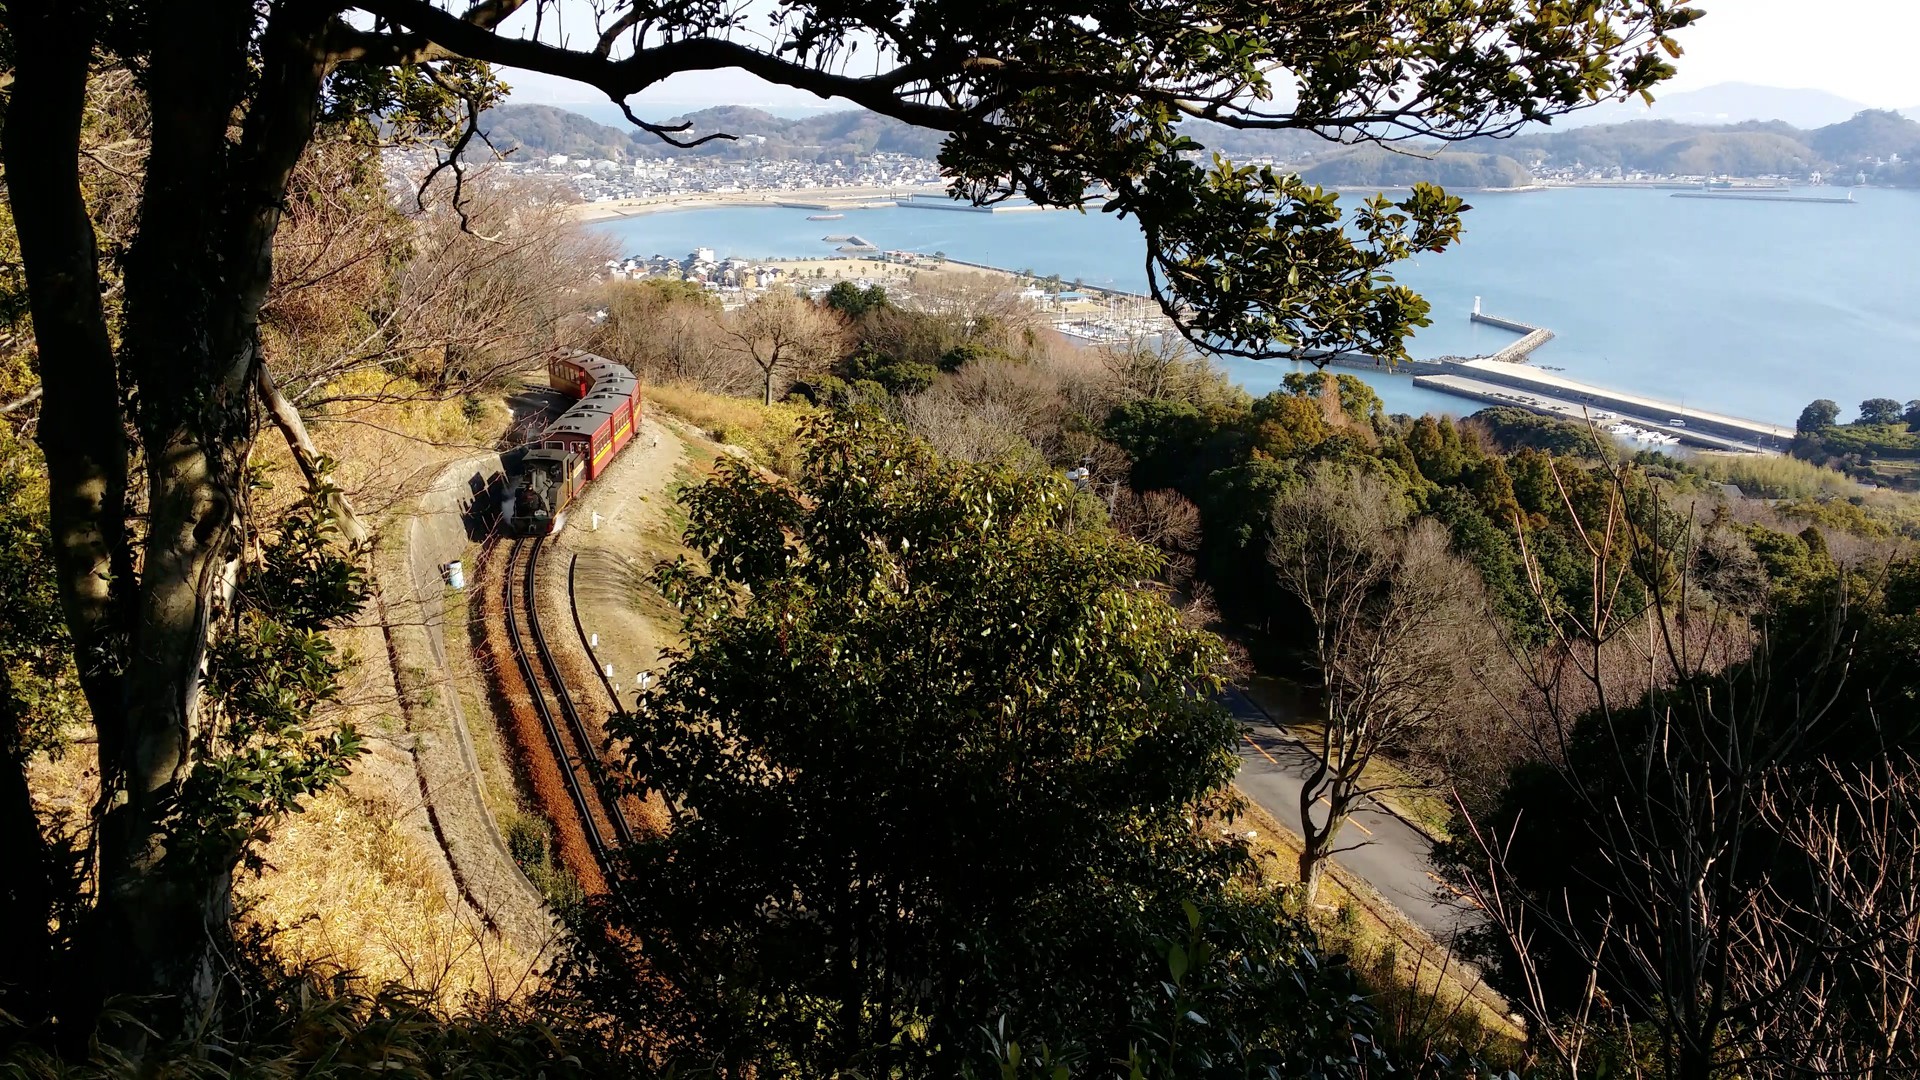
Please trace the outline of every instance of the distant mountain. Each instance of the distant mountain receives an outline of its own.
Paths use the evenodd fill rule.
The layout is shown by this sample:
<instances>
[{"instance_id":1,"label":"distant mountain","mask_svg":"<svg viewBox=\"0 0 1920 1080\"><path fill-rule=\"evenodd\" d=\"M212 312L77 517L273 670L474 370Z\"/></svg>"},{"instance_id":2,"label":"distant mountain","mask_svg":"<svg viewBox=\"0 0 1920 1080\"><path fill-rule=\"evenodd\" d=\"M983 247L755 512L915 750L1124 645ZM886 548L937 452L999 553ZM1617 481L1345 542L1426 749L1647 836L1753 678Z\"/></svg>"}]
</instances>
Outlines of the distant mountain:
<instances>
[{"instance_id":1,"label":"distant mountain","mask_svg":"<svg viewBox=\"0 0 1920 1080\"><path fill-rule=\"evenodd\" d=\"M1905 186L1911 182L1912 170L1880 165L1894 157L1920 160L1920 122L1886 110L1864 110L1849 119L1806 131L1778 121L1706 126L1656 120L1523 134L1506 139L1479 139L1459 144L1458 149L1471 152L1508 154L1530 168L1580 168L1658 174L1804 177L1816 172L1866 173L1872 182Z\"/></svg>"},{"instance_id":2,"label":"distant mountain","mask_svg":"<svg viewBox=\"0 0 1920 1080\"><path fill-rule=\"evenodd\" d=\"M1851 177L1864 174L1869 182L1912 186L1920 172L1907 163L1920 160L1920 122L1888 110L1861 110L1837 122L1805 130L1778 119L1703 126L1659 119L1562 129L1539 128L1509 138L1472 140L1441 151L1440 146L1410 147L1416 155L1340 146L1303 130L1240 132L1216 124L1194 123L1183 128L1204 146L1239 160L1271 158L1301 169L1309 179L1328 184L1398 186L1424 180L1460 187L1513 187L1530 183L1530 170L1578 168L1659 174L1805 177L1816 171ZM495 147L525 157L559 154L624 161L682 155L721 160L758 158L813 161L846 160L883 152L936 158L944 136L865 111L843 111L789 119L742 106L702 109L680 118L691 125L683 137L722 131L737 137L681 151L629 126L606 125L559 106L507 104L486 113L482 123Z\"/></svg>"},{"instance_id":3,"label":"distant mountain","mask_svg":"<svg viewBox=\"0 0 1920 1080\"><path fill-rule=\"evenodd\" d=\"M1181 125L1180 130L1210 150L1219 152L1235 159L1268 158L1284 162L1299 161L1314 155L1337 151L1338 144L1306 130L1292 129L1270 130L1238 130L1208 121L1190 121Z\"/></svg>"},{"instance_id":4,"label":"distant mountain","mask_svg":"<svg viewBox=\"0 0 1920 1080\"><path fill-rule=\"evenodd\" d=\"M515 160L559 154L577 157L628 159L638 153L630 130L623 130L600 123L568 108L541 104L506 104L491 109L482 115L480 128L495 150Z\"/></svg>"},{"instance_id":5,"label":"distant mountain","mask_svg":"<svg viewBox=\"0 0 1920 1080\"><path fill-rule=\"evenodd\" d=\"M1656 100L1651 107L1637 101L1596 106L1557 120L1553 126L1560 130L1604 124L1615 124L1642 120L1662 120L1688 124L1723 125L1755 121L1780 121L1799 128L1815 128L1844 121L1869 106L1821 90L1780 88L1743 83L1723 83L1697 90L1663 94L1656 91Z\"/></svg>"},{"instance_id":6,"label":"distant mountain","mask_svg":"<svg viewBox=\"0 0 1920 1080\"><path fill-rule=\"evenodd\" d=\"M1896 154L1905 158L1920 157L1920 123L1891 110L1865 110L1846 121L1807 133L1805 143L1829 161L1844 164L1867 160L1888 158Z\"/></svg>"},{"instance_id":7,"label":"distant mountain","mask_svg":"<svg viewBox=\"0 0 1920 1080\"><path fill-rule=\"evenodd\" d=\"M670 118L648 115L647 120L693 124L679 139L719 131L738 137L734 140L716 140L691 150L679 150L632 126L612 106L523 104L504 104L486 112L482 128L500 151L517 148L522 156L559 154L620 160L689 155L726 159L757 158L819 160L864 156L876 152L895 152L930 159L937 156L944 135L862 110L844 110L784 118L753 107L717 106ZM1295 162L1334 145L1305 130L1240 131L1197 120L1183 129L1207 147L1240 159L1262 157Z\"/></svg>"},{"instance_id":8,"label":"distant mountain","mask_svg":"<svg viewBox=\"0 0 1920 1080\"><path fill-rule=\"evenodd\" d=\"M1783 88L1740 83L1725 83L1690 92L1680 92L1657 99L1652 111L1657 117L1685 123L1734 124L1749 121L1781 121L1799 128L1815 128L1841 122L1867 109L1866 105L1820 90Z\"/></svg>"}]
</instances>

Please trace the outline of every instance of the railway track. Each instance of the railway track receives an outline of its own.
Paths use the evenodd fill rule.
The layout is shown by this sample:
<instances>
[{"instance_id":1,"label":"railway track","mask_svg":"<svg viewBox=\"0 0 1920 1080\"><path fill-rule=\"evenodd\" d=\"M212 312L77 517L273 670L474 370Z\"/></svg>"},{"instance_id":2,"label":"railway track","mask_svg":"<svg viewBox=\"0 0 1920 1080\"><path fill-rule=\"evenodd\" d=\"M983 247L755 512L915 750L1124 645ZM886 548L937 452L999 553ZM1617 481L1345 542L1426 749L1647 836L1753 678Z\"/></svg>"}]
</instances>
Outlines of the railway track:
<instances>
[{"instance_id":1,"label":"railway track","mask_svg":"<svg viewBox=\"0 0 1920 1080\"><path fill-rule=\"evenodd\" d=\"M503 580L503 614L511 648L534 710L547 736L548 746L568 792L578 824L595 859L612 878L611 853L633 841L632 829L606 779L605 772L593 739L577 709L543 633L537 604L536 581L544 538L514 539L508 552Z\"/></svg>"}]
</instances>

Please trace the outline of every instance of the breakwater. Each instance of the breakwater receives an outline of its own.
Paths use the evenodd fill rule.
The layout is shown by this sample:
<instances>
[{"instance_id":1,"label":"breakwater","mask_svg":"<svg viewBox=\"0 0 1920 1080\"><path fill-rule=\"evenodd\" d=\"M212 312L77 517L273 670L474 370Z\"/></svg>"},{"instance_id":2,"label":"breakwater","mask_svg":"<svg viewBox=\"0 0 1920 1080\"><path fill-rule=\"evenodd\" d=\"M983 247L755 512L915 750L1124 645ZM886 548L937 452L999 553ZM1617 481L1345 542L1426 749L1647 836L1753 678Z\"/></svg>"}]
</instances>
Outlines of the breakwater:
<instances>
[{"instance_id":1,"label":"breakwater","mask_svg":"<svg viewBox=\"0 0 1920 1080\"><path fill-rule=\"evenodd\" d=\"M1525 363L1532 353L1556 337L1552 330L1530 324L1485 313L1482 309L1481 298L1476 297L1473 311L1469 317L1472 322L1493 326L1523 335L1521 340L1493 354L1490 358L1503 363Z\"/></svg>"},{"instance_id":2,"label":"breakwater","mask_svg":"<svg viewBox=\"0 0 1920 1080\"><path fill-rule=\"evenodd\" d=\"M1844 197L1722 191L1700 191L1696 192L1675 192L1671 198L1734 201L1783 202L1833 204L1855 204L1855 200L1850 193Z\"/></svg>"},{"instance_id":3,"label":"breakwater","mask_svg":"<svg viewBox=\"0 0 1920 1080\"><path fill-rule=\"evenodd\" d=\"M1645 396L1596 386L1524 366L1482 358L1459 361L1438 361L1415 369L1414 385L1492 404L1511 405L1544 415L1579 421L1625 421L1642 428L1671 435L1688 445L1713 449L1767 453L1780 452L1790 444L1795 432L1790 428L1758 420L1730 416Z\"/></svg>"},{"instance_id":4,"label":"breakwater","mask_svg":"<svg viewBox=\"0 0 1920 1080\"><path fill-rule=\"evenodd\" d=\"M1684 444L1708 449L1764 453L1779 452L1789 445L1794 435L1792 428L1708 411L1641 395L1603 388L1539 370L1523 362L1530 353L1554 337L1552 330L1483 312L1477 297L1471 320L1523 335L1520 341L1490 356L1408 360L1388 368L1372 355L1352 350L1299 357L1324 365L1411 375L1415 386L1487 404L1508 406L1576 422L1618 422L1672 436Z\"/></svg>"}]
</instances>

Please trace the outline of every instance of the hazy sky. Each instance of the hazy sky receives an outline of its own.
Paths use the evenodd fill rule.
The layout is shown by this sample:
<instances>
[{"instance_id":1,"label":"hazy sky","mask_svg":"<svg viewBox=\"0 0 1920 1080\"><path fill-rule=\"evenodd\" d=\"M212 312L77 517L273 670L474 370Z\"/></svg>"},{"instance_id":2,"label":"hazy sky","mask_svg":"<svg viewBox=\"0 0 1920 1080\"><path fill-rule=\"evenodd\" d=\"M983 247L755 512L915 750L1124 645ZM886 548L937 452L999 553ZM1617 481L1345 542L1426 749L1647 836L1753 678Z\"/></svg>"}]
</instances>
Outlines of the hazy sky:
<instances>
[{"instance_id":1,"label":"hazy sky","mask_svg":"<svg viewBox=\"0 0 1920 1080\"><path fill-rule=\"evenodd\" d=\"M1678 64L1680 74L1665 90L1672 93L1728 82L1825 90L1876 108L1920 107L1920 65L1913 57L1920 44L1920 0L1693 0L1708 16L1681 37L1686 54ZM703 72L680 75L650 90L639 100L659 104L716 104L801 105L822 103L810 94L769 84L740 72ZM509 71L515 100L563 103L598 100L597 92L534 73Z\"/></svg>"},{"instance_id":2,"label":"hazy sky","mask_svg":"<svg viewBox=\"0 0 1920 1080\"><path fill-rule=\"evenodd\" d=\"M1680 37L1687 54L1678 62L1679 76L1667 87L1671 93L1727 82L1743 82L1782 87L1822 89L1876 108L1920 107L1920 65L1914 62L1914 50L1920 46L1920 0L1697 0L1691 5L1708 12L1703 20Z\"/></svg>"}]
</instances>

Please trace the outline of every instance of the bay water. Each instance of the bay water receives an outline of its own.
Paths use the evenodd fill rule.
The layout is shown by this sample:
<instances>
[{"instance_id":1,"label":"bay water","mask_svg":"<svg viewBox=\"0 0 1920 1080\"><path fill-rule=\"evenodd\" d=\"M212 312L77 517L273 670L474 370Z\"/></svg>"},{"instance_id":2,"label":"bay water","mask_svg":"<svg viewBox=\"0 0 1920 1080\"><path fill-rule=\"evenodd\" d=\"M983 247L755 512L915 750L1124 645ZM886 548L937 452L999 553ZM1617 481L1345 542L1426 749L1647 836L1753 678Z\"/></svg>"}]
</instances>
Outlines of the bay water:
<instances>
[{"instance_id":1,"label":"bay water","mask_svg":"<svg viewBox=\"0 0 1920 1080\"><path fill-rule=\"evenodd\" d=\"M1858 189L1853 204L1674 199L1669 191L1559 187L1541 191L1470 194L1464 241L1442 254L1422 256L1393 272L1431 302L1433 325L1416 332L1408 348L1415 357L1492 353L1517 335L1468 320L1476 296L1487 312L1552 329L1557 338L1533 354L1532 362L1587 382L1739 416L1790 424L1808 401L1824 397L1839 401L1847 418L1865 397L1920 398L1920 191ZM721 257L784 258L831 256L835 246L823 238L855 233L879 247L932 254L1136 292L1145 291L1144 242L1134 223L1094 211L990 213L895 207L849 211L835 222L807 221L808 209L732 207L644 214L590 225L614 238L624 255L680 255L708 246ZM1473 402L1415 388L1405 375L1365 373L1393 412L1466 414L1480 407ZM1256 395L1275 387L1292 364L1234 360L1225 363L1231 377Z\"/></svg>"}]
</instances>

